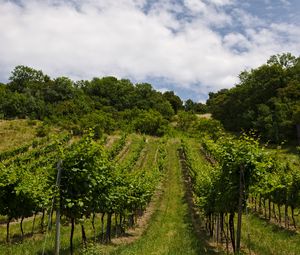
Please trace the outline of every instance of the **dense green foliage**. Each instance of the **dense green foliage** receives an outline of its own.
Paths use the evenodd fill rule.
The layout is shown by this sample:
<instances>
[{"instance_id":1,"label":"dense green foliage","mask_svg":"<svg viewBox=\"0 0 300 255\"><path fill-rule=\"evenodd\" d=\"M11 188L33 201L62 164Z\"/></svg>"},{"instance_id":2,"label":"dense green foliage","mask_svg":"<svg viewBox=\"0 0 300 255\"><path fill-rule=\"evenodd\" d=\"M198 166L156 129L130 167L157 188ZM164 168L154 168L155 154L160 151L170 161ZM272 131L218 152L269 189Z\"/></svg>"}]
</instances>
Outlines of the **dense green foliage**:
<instances>
[{"instance_id":1,"label":"dense green foliage","mask_svg":"<svg viewBox=\"0 0 300 255\"><path fill-rule=\"evenodd\" d=\"M300 58L296 58L290 54L281 54L283 55L272 56L266 64L250 71L245 71L240 74L240 83L231 89L223 89L216 93L210 93L207 104L214 117L222 122L225 128L232 131L237 131L254 129L266 140L270 140L277 143L286 140L295 141L297 137L296 126L300 124Z\"/></svg>"},{"instance_id":2,"label":"dense green foliage","mask_svg":"<svg viewBox=\"0 0 300 255\"><path fill-rule=\"evenodd\" d=\"M167 131L166 124L177 111L183 108L183 104L180 98L171 91L163 93L154 90L150 84L144 83L134 85L128 80L123 79L119 80L114 77L95 78L90 81L80 81L74 82L66 77L60 77L52 79L47 75L40 71L24 66L17 66L12 72L9 84L0 84L0 118L8 119L15 118L25 118L38 119L57 124L70 129L76 134L80 134L88 127L107 133L120 128L129 131L137 131L154 135L160 135Z\"/></svg>"},{"instance_id":3,"label":"dense green foliage","mask_svg":"<svg viewBox=\"0 0 300 255\"><path fill-rule=\"evenodd\" d=\"M92 224L94 231L94 238L96 238L96 233L94 221L96 214L102 213L102 230L99 234L102 241L110 242L112 231L112 220L114 214L115 226L120 234L124 233L125 227L134 225L134 218L145 209L151 198L160 179L164 155L162 149L164 143L156 143L157 148L155 156L148 167L136 166L146 143L145 137L135 135L137 143L131 146L133 149L129 156L122 153L126 142L126 135L122 135L110 149L106 150L103 145L103 140L95 140L94 133L88 133L78 140L70 141L71 136L64 134L57 138L47 137L34 141L30 145L22 146L6 153L1 154L4 160L0 163L0 214L7 217L7 242L10 241L9 225L11 221L21 219L21 230L23 239L23 219L47 211L50 215L54 207L61 209L61 213L71 224L71 235L70 240L71 254L73 250L73 236L75 224L80 222L82 230L82 241L87 242L84 227L85 218L93 217ZM61 168L61 178L59 187L55 182L58 171ZM115 158L119 153L123 154L121 161L116 162ZM104 215L107 219L105 227L106 231L104 235ZM41 221L41 227L43 232L44 215Z\"/></svg>"},{"instance_id":4,"label":"dense green foliage","mask_svg":"<svg viewBox=\"0 0 300 255\"><path fill-rule=\"evenodd\" d=\"M69 135L62 135L61 137L42 140L45 144L42 143L39 147L35 141L34 145L26 150L17 149L0 164L0 215L6 215L8 219L7 236L7 241L9 241L9 224L11 220L21 218L21 231L22 229L22 222L25 217L32 216L34 213L41 212L49 208L54 189L52 176L54 175L57 160L60 156L60 152L59 147L63 148L70 139ZM23 148L24 146L19 147Z\"/></svg>"},{"instance_id":5,"label":"dense green foliage","mask_svg":"<svg viewBox=\"0 0 300 255\"><path fill-rule=\"evenodd\" d=\"M239 246L237 238L242 236L239 229L235 235L234 217L236 213L252 209L256 214L260 214L265 218L276 222L280 225L284 224L287 229L292 225L295 229L297 224L295 216L296 209L300 208L300 179L298 165L294 163L283 160L278 156L278 152L274 152L261 147L259 140L250 136L244 135L237 137L225 133L221 128L209 129L204 128L214 124L215 120L206 120L202 119L198 124L194 124L193 135L197 130L201 130L200 137L195 140L185 138L181 149L182 157L187 165L196 203L202 213L211 236L216 235L216 239L225 237L228 246L228 240L231 240L233 249ZM228 231L224 231L225 225L230 228ZM284 208L284 214L281 212L283 206Z\"/></svg>"},{"instance_id":6,"label":"dense green foliage","mask_svg":"<svg viewBox=\"0 0 300 255\"><path fill-rule=\"evenodd\" d=\"M208 112L208 108L207 108L206 104L205 104L198 102L199 103L192 101L194 100L189 99L185 102L184 107L185 111L187 111L189 112L203 114Z\"/></svg>"}]
</instances>

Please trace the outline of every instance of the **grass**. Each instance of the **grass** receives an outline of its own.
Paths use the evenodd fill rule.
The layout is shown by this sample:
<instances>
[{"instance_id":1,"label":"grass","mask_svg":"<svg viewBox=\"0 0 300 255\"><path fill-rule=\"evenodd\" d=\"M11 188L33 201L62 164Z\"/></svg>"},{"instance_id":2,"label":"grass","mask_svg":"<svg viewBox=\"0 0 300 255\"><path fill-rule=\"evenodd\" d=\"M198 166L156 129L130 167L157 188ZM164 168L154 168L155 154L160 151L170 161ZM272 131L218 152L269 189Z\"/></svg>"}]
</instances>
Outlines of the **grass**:
<instances>
[{"instance_id":1,"label":"grass","mask_svg":"<svg viewBox=\"0 0 300 255\"><path fill-rule=\"evenodd\" d=\"M40 224L41 216L37 216L36 222L33 235L31 235L33 219L31 218L24 220L23 227L25 234L23 241L21 240L20 221L12 222L10 228L10 233L11 243L9 244L5 243L6 235L6 224L0 224L0 254L11 255L25 255L42 254L43 248L45 243L45 255L53 255L53 252L55 244L55 225L53 225L52 230L48 233L46 239L46 234L40 231ZM97 248L97 254L109 254L123 243L117 244L113 243L109 245L98 243L94 246L94 236L90 219L87 218L84 225L88 241L88 246ZM61 225L61 254L65 255L69 254L69 240L71 227L68 221L62 218ZM76 223L73 241L74 245L74 254L76 255L83 254L84 247L83 247L81 239L81 224ZM100 217L98 214L95 220L96 234L97 238L99 238L100 228L101 230Z\"/></svg>"},{"instance_id":2,"label":"grass","mask_svg":"<svg viewBox=\"0 0 300 255\"><path fill-rule=\"evenodd\" d=\"M167 154L166 173L164 185L164 193L163 193L156 212L155 212L148 228L142 237L134 243L119 248L111 254L129 255L130 254L159 254L164 255L168 254L173 255L182 255L186 254L190 255L197 254L208 254L208 247L197 238L193 229L188 210L188 206L185 200L185 194L181 171L177 151L179 144L178 140L173 139L168 142L167 149Z\"/></svg>"},{"instance_id":3,"label":"grass","mask_svg":"<svg viewBox=\"0 0 300 255\"><path fill-rule=\"evenodd\" d=\"M133 171L138 171L142 169L151 170L155 165L155 159L157 152L159 141L157 138L149 137L146 138L146 143L142 151L139 159L136 163L133 169Z\"/></svg>"},{"instance_id":4,"label":"grass","mask_svg":"<svg viewBox=\"0 0 300 255\"><path fill-rule=\"evenodd\" d=\"M300 156L298 152L297 153L296 145L294 145L288 144L290 145L277 146L279 147L271 146L267 147L267 151L275 155L281 162L285 162L290 164L291 167L300 167Z\"/></svg>"},{"instance_id":5,"label":"grass","mask_svg":"<svg viewBox=\"0 0 300 255\"><path fill-rule=\"evenodd\" d=\"M299 234L295 233L294 231L290 231L282 228L276 225L270 224L265 220L257 217L251 214L243 217L243 226L242 241L247 247L250 243L250 248L257 254L268 255L296 255L300 254L300 238ZM250 242L247 237L250 233Z\"/></svg>"},{"instance_id":6,"label":"grass","mask_svg":"<svg viewBox=\"0 0 300 255\"><path fill-rule=\"evenodd\" d=\"M23 144L25 144L31 141L35 138L36 134L36 128L38 127L39 123L38 121L22 120L0 120L0 141L1 139L0 147L0 151L10 150Z\"/></svg>"},{"instance_id":7,"label":"grass","mask_svg":"<svg viewBox=\"0 0 300 255\"><path fill-rule=\"evenodd\" d=\"M13 255L21 254L23 255L42 254L43 247L46 235L41 233L39 223L41 218L37 216L35 228L33 237L31 234L32 226L32 218L28 219L24 221L23 226L25 234L23 241L21 239L21 234L19 222L15 222L11 224L10 230L11 244L5 244L6 230L6 225L4 224L0 225L0 254ZM61 241L61 254L69 254L69 238L70 228L68 224L64 224L61 228L61 234L62 238ZM55 226L53 226L52 231L50 231L47 237L45 244L45 254L54 254L50 251L53 250L54 245L55 233ZM74 241L75 247L80 248L81 236L80 227L78 224L75 229ZM92 238L92 233L91 229L90 222L87 222L86 226L86 230L89 238ZM99 224L98 229L100 228L100 222ZM79 252L75 254L81 254Z\"/></svg>"},{"instance_id":8,"label":"grass","mask_svg":"<svg viewBox=\"0 0 300 255\"><path fill-rule=\"evenodd\" d=\"M250 199L247 204L251 211L258 217L269 222L269 224L277 225L283 227L288 228L295 231L292 218L292 211L290 205L288 208L288 221L287 219L288 226L285 226L285 206L281 204L280 208L281 224L279 221L279 213L278 206L279 205L275 204L275 210L276 218L274 217L273 208L273 204L272 202L271 209L271 214L272 216L270 221L269 218L269 206L268 199L265 200L265 209L263 205L263 199L262 202L260 210L259 207L259 199L257 199L257 211L254 211L255 205L255 203L252 203ZM296 208L294 211L294 217L297 229L300 225L300 209Z\"/></svg>"},{"instance_id":9,"label":"grass","mask_svg":"<svg viewBox=\"0 0 300 255\"><path fill-rule=\"evenodd\" d=\"M110 149L112 148L114 144L118 142L118 139L120 139L120 136L118 135L112 135L108 136L106 141L104 145L105 148L109 150Z\"/></svg>"},{"instance_id":10,"label":"grass","mask_svg":"<svg viewBox=\"0 0 300 255\"><path fill-rule=\"evenodd\" d=\"M118 165L122 166L126 165L127 161L131 159L134 155L139 146L141 141L143 140L142 136L135 134L130 134L129 136L128 134L128 139L124 147L118 155L116 156L115 161L116 163L117 161Z\"/></svg>"}]
</instances>

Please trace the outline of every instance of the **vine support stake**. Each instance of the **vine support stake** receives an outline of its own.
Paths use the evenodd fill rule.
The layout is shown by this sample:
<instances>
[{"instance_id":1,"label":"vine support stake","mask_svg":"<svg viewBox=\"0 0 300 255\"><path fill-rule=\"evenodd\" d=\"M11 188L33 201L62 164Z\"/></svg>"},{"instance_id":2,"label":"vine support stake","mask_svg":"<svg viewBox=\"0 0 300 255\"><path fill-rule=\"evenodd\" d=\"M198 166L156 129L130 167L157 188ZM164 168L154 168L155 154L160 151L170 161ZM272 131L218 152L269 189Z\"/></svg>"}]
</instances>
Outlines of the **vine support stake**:
<instances>
[{"instance_id":1,"label":"vine support stake","mask_svg":"<svg viewBox=\"0 0 300 255\"><path fill-rule=\"evenodd\" d=\"M240 252L240 245L241 235L242 217L243 202L244 190L244 185L243 180L244 170L244 166L242 165L241 164L240 169L239 192L239 196L238 213L237 230L236 250L236 253L239 254Z\"/></svg>"},{"instance_id":2,"label":"vine support stake","mask_svg":"<svg viewBox=\"0 0 300 255\"><path fill-rule=\"evenodd\" d=\"M58 193L58 199L56 205L56 227L55 244L55 255L59 255L60 249L60 202L59 193L60 187L61 173L62 169L61 168L62 161L61 158L58 162L57 167L57 174L56 185Z\"/></svg>"}]
</instances>

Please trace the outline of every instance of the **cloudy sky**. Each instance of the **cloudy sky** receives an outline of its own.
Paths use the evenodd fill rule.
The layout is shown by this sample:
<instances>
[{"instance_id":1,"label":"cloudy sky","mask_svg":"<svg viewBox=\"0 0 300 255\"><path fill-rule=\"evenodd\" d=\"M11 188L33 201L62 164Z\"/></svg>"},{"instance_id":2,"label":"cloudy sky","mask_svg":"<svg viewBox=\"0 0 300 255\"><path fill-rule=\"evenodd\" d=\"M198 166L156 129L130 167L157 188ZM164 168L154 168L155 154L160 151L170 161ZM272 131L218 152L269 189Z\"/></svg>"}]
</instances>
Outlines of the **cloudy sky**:
<instances>
[{"instance_id":1,"label":"cloudy sky","mask_svg":"<svg viewBox=\"0 0 300 255\"><path fill-rule=\"evenodd\" d=\"M52 77L68 76L75 80L111 75L121 78L128 78L135 82L150 82L157 90L173 90L184 99L191 98L196 101L205 101L208 92L231 87L238 82L237 76L242 70L254 68L264 63L271 55L290 51L295 56L300 56L300 0L124 0L0 0L0 81L7 82L11 70L17 65L25 65L42 70Z\"/></svg>"}]
</instances>

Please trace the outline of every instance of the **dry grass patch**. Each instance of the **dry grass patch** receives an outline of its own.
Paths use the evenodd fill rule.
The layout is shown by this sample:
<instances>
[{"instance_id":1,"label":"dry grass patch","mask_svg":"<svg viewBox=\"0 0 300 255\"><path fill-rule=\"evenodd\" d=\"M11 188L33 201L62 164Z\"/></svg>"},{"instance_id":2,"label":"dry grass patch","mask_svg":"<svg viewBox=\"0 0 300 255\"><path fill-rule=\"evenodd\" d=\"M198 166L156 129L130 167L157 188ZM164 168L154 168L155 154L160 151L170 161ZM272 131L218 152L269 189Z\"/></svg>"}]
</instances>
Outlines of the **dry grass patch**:
<instances>
[{"instance_id":1,"label":"dry grass patch","mask_svg":"<svg viewBox=\"0 0 300 255\"><path fill-rule=\"evenodd\" d=\"M35 138L36 132L36 128L40 125L40 121L20 120L0 120L0 151L3 151L12 149L22 145L29 142Z\"/></svg>"}]
</instances>

